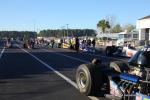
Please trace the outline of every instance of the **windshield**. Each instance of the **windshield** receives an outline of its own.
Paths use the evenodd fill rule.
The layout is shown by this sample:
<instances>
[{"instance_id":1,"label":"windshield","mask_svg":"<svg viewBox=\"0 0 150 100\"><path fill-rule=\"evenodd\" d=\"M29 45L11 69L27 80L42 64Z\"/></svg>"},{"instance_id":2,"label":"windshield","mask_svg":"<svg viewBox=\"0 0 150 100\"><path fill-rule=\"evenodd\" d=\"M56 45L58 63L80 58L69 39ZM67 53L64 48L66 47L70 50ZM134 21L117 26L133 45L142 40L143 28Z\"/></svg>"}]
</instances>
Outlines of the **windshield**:
<instances>
[{"instance_id":1,"label":"windshield","mask_svg":"<svg viewBox=\"0 0 150 100\"><path fill-rule=\"evenodd\" d=\"M124 34L119 34L119 39L124 39L125 38Z\"/></svg>"}]
</instances>

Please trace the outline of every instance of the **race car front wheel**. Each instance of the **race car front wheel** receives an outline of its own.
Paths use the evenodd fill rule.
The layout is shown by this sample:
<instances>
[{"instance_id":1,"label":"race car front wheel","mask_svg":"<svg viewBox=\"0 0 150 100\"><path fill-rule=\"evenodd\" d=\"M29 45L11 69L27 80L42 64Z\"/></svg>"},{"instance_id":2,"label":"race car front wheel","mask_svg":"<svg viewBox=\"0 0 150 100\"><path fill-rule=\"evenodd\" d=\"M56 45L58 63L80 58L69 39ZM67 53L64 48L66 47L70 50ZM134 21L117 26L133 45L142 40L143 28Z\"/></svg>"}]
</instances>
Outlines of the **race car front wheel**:
<instances>
[{"instance_id":1,"label":"race car front wheel","mask_svg":"<svg viewBox=\"0 0 150 100\"><path fill-rule=\"evenodd\" d=\"M102 84L103 84L102 74L100 70L100 67L97 66L93 64L82 64L84 65L80 65L77 70L76 75L76 79L77 85L81 94L90 95L97 95L98 92L100 92Z\"/></svg>"}]
</instances>

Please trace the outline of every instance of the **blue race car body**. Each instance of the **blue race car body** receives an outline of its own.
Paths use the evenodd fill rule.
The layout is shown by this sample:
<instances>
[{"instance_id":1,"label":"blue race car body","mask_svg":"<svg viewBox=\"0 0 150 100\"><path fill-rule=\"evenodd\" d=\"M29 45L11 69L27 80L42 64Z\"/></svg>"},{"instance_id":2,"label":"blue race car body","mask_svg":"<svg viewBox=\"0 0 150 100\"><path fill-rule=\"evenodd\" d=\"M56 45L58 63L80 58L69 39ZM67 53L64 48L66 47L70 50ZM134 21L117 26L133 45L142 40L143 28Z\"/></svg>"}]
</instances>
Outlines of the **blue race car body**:
<instances>
[{"instance_id":1,"label":"blue race car body","mask_svg":"<svg viewBox=\"0 0 150 100\"><path fill-rule=\"evenodd\" d=\"M138 87L140 84L140 77L135 75L133 75L126 73L121 73L121 74L113 76L113 78L117 77L121 79L119 80L121 81L117 82L114 80L110 80L110 94L117 97L121 97L119 98L122 99L124 98L126 100L128 98L130 100L150 100L150 96L149 96L146 94L141 93L140 88Z\"/></svg>"}]
</instances>

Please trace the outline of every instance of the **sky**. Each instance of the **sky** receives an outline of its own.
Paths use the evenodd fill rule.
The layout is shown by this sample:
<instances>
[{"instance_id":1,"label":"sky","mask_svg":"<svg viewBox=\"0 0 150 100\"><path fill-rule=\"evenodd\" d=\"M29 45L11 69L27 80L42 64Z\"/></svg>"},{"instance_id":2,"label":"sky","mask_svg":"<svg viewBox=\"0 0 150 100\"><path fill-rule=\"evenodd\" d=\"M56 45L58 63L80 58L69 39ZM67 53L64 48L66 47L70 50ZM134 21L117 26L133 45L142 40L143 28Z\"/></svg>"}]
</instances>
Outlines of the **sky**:
<instances>
[{"instance_id":1,"label":"sky","mask_svg":"<svg viewBox=\"0 0 150 100\"><path fill-rule=\"evenodd\" d=\"M92 29L97 29L96 24L101 20L109 17L115 19L115 23L119 23L122 25L124 25L129 23L137 25L136 24L137 19L150 15L150 0L0 0L0 30L9 30L30 31L35 31L33 30L39 31L45 29L57 29L66 28L68 23L68 28L74 28L83 29L87 28Z\"/></svg>"}]
</instances>

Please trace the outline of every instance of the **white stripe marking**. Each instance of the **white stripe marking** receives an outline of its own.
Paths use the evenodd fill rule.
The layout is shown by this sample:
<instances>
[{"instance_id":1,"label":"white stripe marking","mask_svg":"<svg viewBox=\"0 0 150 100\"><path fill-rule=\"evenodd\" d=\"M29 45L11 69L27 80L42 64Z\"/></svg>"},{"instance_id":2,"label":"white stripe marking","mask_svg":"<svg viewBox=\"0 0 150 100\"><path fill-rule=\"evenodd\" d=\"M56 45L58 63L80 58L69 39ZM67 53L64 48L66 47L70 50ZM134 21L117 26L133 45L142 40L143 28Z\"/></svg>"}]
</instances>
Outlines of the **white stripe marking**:
<instances>
[{"instance_id":1,"label":"white stripe marking","mask_svg":"<svg viewBox=\"0 0 150 100\"><path fill-rule=\"evenodd\" d=\"M69 83L77 89L78 89L78 88L75 82L74 82L67 77L56 70L41 60L35 56L24 49L23 49L19 47L19 48L28 54L41 63L51 70L59 76Z\"/></svg>"},{"instance_id":2,"label":"white stripe marking","mask_svg":"<svg viewBox=\"0 0 150 100\"><path fill-rule=\"evenodd\" d=\"M75 60L85 63L91 63L88 61L84 60L70 56L60 53L52 52L48 50L44 49L41 50L47 51L58 55L59 55L69 58ZM88 55L100 57L108 59L116 60L125 61L123 59L119 59L111 57L102 56L100 55L91 54L83 53Z\"/></svg>"},{"instance_id":3,"label":"white stripe marking","mask_svg":"<svg viewBox=\"0 0 150 100\"><path fill-rule=\"evenodd\" d=\"M27 53L41 63L51 70L53 71L59 76L65 80L77 89L78 89L77 84L67 77L56 70L41 60L27 51L26 50L21 48L18 46L20 49ZM70 58L78 60L77 59L79 60L77 61L86 62L87 64L87 61L81 60L80 59L68 56L65 55L65 56ZM92 100L99 100L99 98L92 96L88 96L88 98L90 98ZM62 55L64 56L63 53ZM44 49L43 48L43 50L44 50Z\"/></svg>"},{"instance_id":4,"label":"white stripe marking","mask_svg":"<svg viewBox=\"0 0 150 100\"><path fill-rule=\"evenodd\" d=\"M0 55L0 59L1 59L3 54L5 50L5 47L4 47L1 52Z\"/></svg>"},{"instance_id":5,"label":"white stripe marking","mask_svg":"<svg viewBox=\"0 0 150 100\"><path fill-rule=\"evenodd\" d=\"M108 59L117 60L122 60L123 61L125 59L114 58L116 57L110 57L99 55L89 53L85 52L81 53L83 54L87 54L88 55L100 57ZM66 52L66 50L68 51L72 51L75 52L72 50L65 49ZM45 48L45 50L46 50L46 49ZM61 50L62 50L62 49L61 48ZM63 49L63 51L64 51L64 50Z\"/></svg>"},{"instance_id":6,"label":"white stripe marking","mask_svg":"<svg viewBox=\"0 0 150 100\"><path fill-rule=\"evenodd\" d=\"M85 54L94 56L101 57L109 59L118 60L124 60L122 59L115 58L113 57L107 57L105 56L92 54L84 53Z\"/></svg>"},{"instance_id":7,"label":"white stripe marking","mask_svg":"<svg viewBox=\"0 0 150 100\"><path fill-rule=\"evenodd\" d=\"M65 54L53 52L50 53L52 53L66 57L71 59L79 61L85 63L91 63L88 61L84 60L70 56L65 55ZM42 50L50 52L49 50L43 49Z\"/></svg>"},{"instance_id":8,"label":"white stripe marking","mask_svg":"<svg viewBox=\"0 0 150 100\"><path fill-rule=\"evenodd\" d=\"M52 53L66 57L72 59L85 63L90 63L88 61L82 60L81 59L69 56L59 53L53 52L48 51L50 50L43 49L42 50ZM99 98L92 96L88 96L88 98L90 98L92 100L101 100ZM76 83L75 82L75 84L76 84ZM78 89L78 88L77 87L77 89Z\"/></svg>"}]
</instances>

